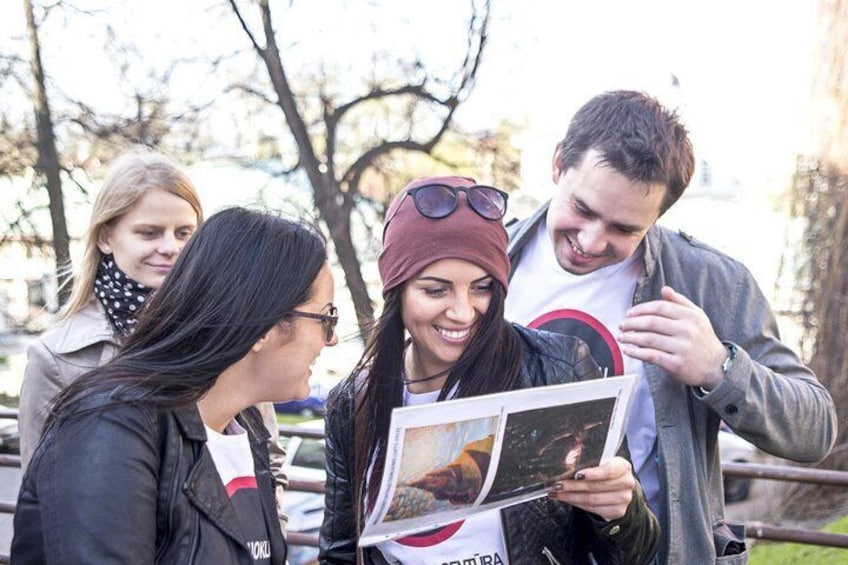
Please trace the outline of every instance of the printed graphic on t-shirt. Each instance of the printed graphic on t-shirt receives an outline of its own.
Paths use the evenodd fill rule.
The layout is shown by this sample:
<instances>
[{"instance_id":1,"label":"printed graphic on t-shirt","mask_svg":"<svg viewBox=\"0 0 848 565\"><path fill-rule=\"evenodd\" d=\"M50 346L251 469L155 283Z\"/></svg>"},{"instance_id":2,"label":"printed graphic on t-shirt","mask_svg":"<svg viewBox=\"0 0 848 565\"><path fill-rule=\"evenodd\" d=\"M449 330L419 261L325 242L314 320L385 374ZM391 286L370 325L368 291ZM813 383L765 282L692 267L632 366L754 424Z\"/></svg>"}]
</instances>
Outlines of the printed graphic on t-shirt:
<instances>
[{"instance_id":1,"label":"printed graphic on t-shirt","mask_svg":"<svg viewBox=\"0 0 848 565\"><path fill-rule=\"evenodd\" d=\"M245 536L247 548L255 564L262 565L270 565L271 559L270 540L255 476L254 461L250 448L248 434L233 421L227 429L228 434L219 434L207 427L207 446L209 450Z\"/></svg>"},{"instance_id":2,"label":"printed graphic on t-shirt","mask_svg":"<svg viewBox=\"0 0 848 565\"><path fill-rule=\"evenodd\" d=\"M656 441L655 410L643 362L635 358L623 355L614 333L632 305L638 282L645 274L642 248L623 261L583 275L575 275L566 271L559 266L552 241L547 231L546 223L542 220L522 252L520 260L515 268L505 306L505 318L530 327L579 337L586 343L600 368L608 376L635 374L641 376L631 405L626 434L632 463L642 482L642 486L651 504L658 503L659 483L657 479L656 457L651 457Z\"/></svg>"},{"instance_id":3,"label":"printed graphic on t-shirt","mask_svg":"<svg viewBox=\"0 0 848 565\"><path fill-rule=\"evenodd\" d=\"M508 564L499 511L491 511L441 527L380 544L377 547L390 564L442 565L450 563L485 565Z\"/></svg>"},{"instance_id":4,"label":"printed graphic on t-shirt","mask_svg":"<svg viewBox=\"0 0 848 565\"><path fill-rule=\"evenodd\" d=\"M616 376L624 374L624 361L622 353L617 341L604 324L586 312L574 309L560 309L546 313L529 323L527 327L578 337L586 343L590 350L592 355L602 370L607 372L606 376Z\"/></svg>"}]
</instances>

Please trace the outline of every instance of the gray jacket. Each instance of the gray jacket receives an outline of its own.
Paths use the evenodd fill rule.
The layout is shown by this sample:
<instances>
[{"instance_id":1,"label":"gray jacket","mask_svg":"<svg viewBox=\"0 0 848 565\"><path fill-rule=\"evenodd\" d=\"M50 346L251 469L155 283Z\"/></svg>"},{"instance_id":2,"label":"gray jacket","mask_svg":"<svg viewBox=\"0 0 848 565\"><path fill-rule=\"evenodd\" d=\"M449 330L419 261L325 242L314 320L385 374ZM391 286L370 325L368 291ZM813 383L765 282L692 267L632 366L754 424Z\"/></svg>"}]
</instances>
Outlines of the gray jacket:
<instances>
[{"instance_id":1,"label":"gray jacket","mask_svg":"<svg viewBox=\"0 0 848 565\"><path fill-rule=\"evenodd\" d=\"M724 420L734 431L763 450L781 458L810 463L824 459L836 440L837 420L832 397L794 352L781 342L775 318L767 300L747 269L740 263L685 234L654 225L644 239L644 278L637 284L633 304L659 299L662 286L669 285L705 310L719 339L735 344L739 351L723 383L702 397L657 366L644 364L655 408L661 487L665 497L665 507L659 516L663 535L660 551L661 562L670 564L709 563L735 564L747 562L747 552L729 556L738 541L744 543L744 530L725 524L722 479L717 439L720 420ZM522 250L547 212L546 204L527 219L510 226L509 253L513 268L520 263ZM510 288L513 297L531 289Z\"/></svg>"},{"instance_id":2,"label":"gray jacket","mask_svg":"<svg viewBox=\"0 0 848 565\"><path fill-rule=\"evenodd\" d=\"M87 306L44 333L28 349L28 357L20 393L19 420L21 459L22 472L26 469L39 440L53 400L64 388L85 373L109 361L117 352L121 341L99 303L92 301ZM286 452L280 447L278 429L273 403L262 403L257 406L271 435L268 446L271 462L271 469L276 481L276 490L281 528L285 534L287 523L287 517L282 509L283 494L289 483L282 469Z\"/></svg>"}]
</instances>

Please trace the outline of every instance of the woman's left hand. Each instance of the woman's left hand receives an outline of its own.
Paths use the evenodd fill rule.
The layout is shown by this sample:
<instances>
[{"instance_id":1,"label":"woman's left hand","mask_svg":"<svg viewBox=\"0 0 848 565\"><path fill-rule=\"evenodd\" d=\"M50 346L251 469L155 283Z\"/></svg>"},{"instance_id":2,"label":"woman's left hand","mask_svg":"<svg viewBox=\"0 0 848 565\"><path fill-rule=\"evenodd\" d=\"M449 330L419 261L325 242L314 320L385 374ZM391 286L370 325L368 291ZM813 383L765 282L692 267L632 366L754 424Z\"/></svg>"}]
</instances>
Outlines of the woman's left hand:
<instances>
[{"instance_id":1,"label":"woman's left hand","mask_svg":"<svg viewBox=\"0 0 848 565\"><path fill-rule=\"evenodd\" d=\"M561 479L554 482L549 486L549 496L553 499L563 502L597 515L607 521L619 519L624 516L633 496L633 492L636 482L630 462L621 457L614 457L601 465L579 470L573 479Z\"/></svg>"}]
</instances>

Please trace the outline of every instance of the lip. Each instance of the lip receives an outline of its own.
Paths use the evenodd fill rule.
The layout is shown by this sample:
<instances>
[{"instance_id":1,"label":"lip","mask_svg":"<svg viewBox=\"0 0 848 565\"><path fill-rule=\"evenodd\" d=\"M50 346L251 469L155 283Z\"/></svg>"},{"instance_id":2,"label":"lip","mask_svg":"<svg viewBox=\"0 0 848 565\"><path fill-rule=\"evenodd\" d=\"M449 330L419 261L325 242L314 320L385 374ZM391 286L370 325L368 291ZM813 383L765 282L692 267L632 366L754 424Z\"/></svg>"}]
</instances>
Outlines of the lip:
<instances>
[{"instance_id":1,"label":"lip","mask_svg":"<svg viewBox=\"0 0 848 565\"><path fill-rule=\"evenodd\" d=\"M174 265L168 264L169 265L152 264L147 265L158 274L162 274L167 275Z\"/></svg>"},{"instance_id":2,"label":"lip","mask_svg":"<svg viewBox=\"0 0 848 565\"><path fill-rule=\"evenodd\" d=\"M461 328L449 328L437 325L434 326L436 331L441 338L449 343L458 344L464 343L469 340L472 334L472 326ZM458 335L446 335L446 332L452 334L460 334Z\"/></svg>"},{"instance_id":3,"label":"lip","mask_svg":"<svg viewBox=\"0 0 848 565\"><path fill-rule=\"evenodd\" d=\"M573 243L571 238L567 235L563 234L563 239L560 248L566 250L568 255L569 261L573 264L583 266L589 265L594 262L604 257L604 254L590 254L580 253L574 248L579 248L579 246Z\"/></svg>"}]
</instances>

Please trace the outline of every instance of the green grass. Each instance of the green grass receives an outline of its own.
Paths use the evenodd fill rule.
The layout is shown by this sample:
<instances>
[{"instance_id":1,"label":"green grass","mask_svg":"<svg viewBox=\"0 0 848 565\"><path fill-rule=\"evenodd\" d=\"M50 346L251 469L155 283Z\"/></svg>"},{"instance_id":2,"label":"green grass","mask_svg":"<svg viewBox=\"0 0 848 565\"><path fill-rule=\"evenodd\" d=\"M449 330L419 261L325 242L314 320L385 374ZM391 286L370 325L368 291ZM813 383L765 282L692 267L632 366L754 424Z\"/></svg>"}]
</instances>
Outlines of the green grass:
<instances>
[{"instance_id":1,"label":"green grass","mask_svg":"<svg viewBox=\"0 0 848 565\"><path fill-rule=\"evenodd\" d=\"M848 549L835 548L804 544L768 542L759 541L751 550L749 565L831 565L843 563L848 563ZM848 515L826 526L822 531L833 533L848 534Z\"/></svg>"}]
</instances>

